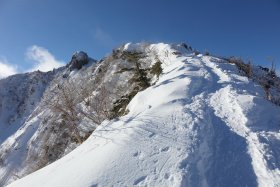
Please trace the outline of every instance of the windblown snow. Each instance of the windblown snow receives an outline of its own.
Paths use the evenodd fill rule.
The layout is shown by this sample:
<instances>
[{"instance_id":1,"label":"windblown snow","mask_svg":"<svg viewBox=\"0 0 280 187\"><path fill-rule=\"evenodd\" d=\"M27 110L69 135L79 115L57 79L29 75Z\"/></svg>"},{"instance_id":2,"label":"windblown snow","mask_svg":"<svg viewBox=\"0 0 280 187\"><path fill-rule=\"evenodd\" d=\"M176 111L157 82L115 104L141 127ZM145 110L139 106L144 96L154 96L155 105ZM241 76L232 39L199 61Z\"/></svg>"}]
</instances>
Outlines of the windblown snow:
<instances>
[{"instance_id":1,"label":"windblown snow","mask_svg":"<svg viewBox=\"0 0 280 187\"><path fill-rule=\"evenodd\" d=\"M226 63L215 57L200 55L195 55L189 51L178 49L171 45L159 43L149 46L157 55L162 62L163 72L155 84L137 94L128 105L129 114L116 119L104 121L92 134L87 140L73 151L55 162L9 185L13 187L52 187L119 186L159 186L163 187L196 186L259 186L280 187L280 108L264 99L264 91L260 86L245 77L239 75L238 71L234 64ZM137 44L127 44L124 50L138 50Z\"/></svg>"}]
</instances>

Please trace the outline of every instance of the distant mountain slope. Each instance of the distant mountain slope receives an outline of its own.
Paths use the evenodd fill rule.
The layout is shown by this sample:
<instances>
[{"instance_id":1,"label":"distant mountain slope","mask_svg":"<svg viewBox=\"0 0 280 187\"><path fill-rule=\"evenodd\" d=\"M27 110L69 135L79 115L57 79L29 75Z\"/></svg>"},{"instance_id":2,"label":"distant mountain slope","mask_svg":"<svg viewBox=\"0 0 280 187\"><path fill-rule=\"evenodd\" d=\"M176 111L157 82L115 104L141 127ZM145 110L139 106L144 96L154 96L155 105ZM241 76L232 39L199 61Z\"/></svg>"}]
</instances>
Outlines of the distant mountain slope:
<instances>
[{"instance_id":1,"label":"distant mountain slope","mask_svg":"<svg viewBox=\"0 0 280 187\"><path fill-rule=\"evenodd\" d=\"M65 76L69 72L69 68L63 67L56 70L44 73L39 71L11 76L5 79L0 80L0 163L0 186L6 184L40 168L62 156L66 150L70 151L76 147L70 147L71 141L57 149L57 154L51 158L46 157L47 152L44 150L46 146L50 148L66 140L62 137L61 140L56 140L61 134L56 134L46 128L52 128L52 122L60 115L49 111L44 101L44 97L53 96L49 94L56 86L58 82L64 82ZM95 60L89 59L90 64L94 64ZM74 58L78 53L73 55ZM69 64L71 65L72 60Z\"/></svg>"},{"instance_id":2,"label":"distant mountain slope","mask_svg":"<svg viewBox=\"0 0 280 187\"><path fill-rule=\"evenodd\" d=\"M23 74L11 76L6 79L0 80L0 129L0 143L6 140L15 130L21 126L24 121L32 112L36 107L42 96L45 90L52 78L54 73L50 72L46 73L38 72L31 73Z\"/></svg>"},{"instance_id":3,"label":"distant mountain slope","mask_svg":"<svg viewBox=\"0 0 280 187\"><path fill-rule=\"evenodd\" d=\"M101 80L111 80L113 75L118 76L113 78L115 84L122 80L121 86L127 85L126 90L133 85L126 81L132 74L128 66L119 68L119 66L128 63L128 58L135 58L132 54L146 53L146 60L142 62L147 71L159 60L164 72L158 77L146 74L151 81L151 85L144 89L140 89L127 106L123 117L119 117L104 121L90 136L86 141L73 151L55 162L9 185L22 187L39 186L165 186L280 186L280 107L273 104L266 99L267 95L261 86L245 77L240 75L238 68L225 60L209 56L198 55L182 46L163 44L156 44L145 46L138 44L128 44L114 52L115 58L111 71ZM125 62L118 57L120 51L127 54ZM78 71L76 75L69 75L80 77ZM99 72L96 67L94 72Z\"/></svg>"}]
</instances>

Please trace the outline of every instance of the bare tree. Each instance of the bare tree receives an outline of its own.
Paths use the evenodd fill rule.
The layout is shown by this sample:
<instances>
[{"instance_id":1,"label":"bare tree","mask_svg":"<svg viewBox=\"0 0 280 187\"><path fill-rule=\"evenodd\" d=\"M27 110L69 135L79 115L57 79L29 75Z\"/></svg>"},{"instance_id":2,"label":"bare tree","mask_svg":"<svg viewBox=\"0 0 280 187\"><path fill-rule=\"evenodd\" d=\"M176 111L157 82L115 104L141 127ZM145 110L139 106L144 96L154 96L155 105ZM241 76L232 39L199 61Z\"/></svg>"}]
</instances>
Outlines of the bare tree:
<instances>
[{"instance_id":1,"label":"bare tree","mask_svg":"<svg viewBox=\"0 0 280 187\"><path fill-rule=\"evenodd\" d=\"M80 144L82 141L77 126L79 122L79 113L77 109L77 104L79 103L79 99L78 98L79 94L77 94L76 90L79 90L68 80L63 84L62 84L55 82L55 86L51 91L44 101L45 105L55 114L59 114L62 120L67 123L74 133L75 137Z\"/></svg>"},{"instance_id":2,"label":"bare tree","mask_svg":"<svg viewBox=\"0 0 280 187\"><path fill-rule=\"evenodd\" d=\"M246 75L249 77L247 78L252 78L253 76L253 64L251 60L249 60L247 66L248 64L248 69L246 73Z\"/></svg>"},{"instance_id":3,"label":"bare tree","mask_svg":"<svg viewBox=\"0 0 280 187\"><path fill-rule=\"evenodd\" d=\"M96 125L99 125L104 119L108 118L109 114L109 108L110 104L109 99L109 91L103 86L96 89L93 87L94 85L91 81L87 81L83 80L78 82L74 80L68 79L61 83L57 81L54 82L55 86L47 96L45 97L44 102L47 107L54 113L60 115L62 121L68 125L72 130L78 143L82 143L82 138L79 132L78 125L84 117L91 121Z\"/></svg>"},{"instance_id":4,"label":"bare tree","mask_svg":"<svg viewBox=\"0 0 280 187\"><path fill-rule=\"evenodd\" d=\"M274 58L270 57L267 58L268 60L271 64L270 72L275 72L276 68L276 66Z\"/></svg>"},{"instance_id":5,"label":"bare tree","mask_svg":"<svg viewBox=\"0 0 280 187\"><path fill-rule=\"evenodd\" d=\"M104 119L108 119L110 115L110 105L111 97L110 99L111 94L107 88L103 85L102 86L94 91L94 95L89 95L88 97L84 97L84 103L86 107L86 110L81 110L81 113L86 117L93 121L95 123L100 124Z\"/></svg>"}]
</instances>

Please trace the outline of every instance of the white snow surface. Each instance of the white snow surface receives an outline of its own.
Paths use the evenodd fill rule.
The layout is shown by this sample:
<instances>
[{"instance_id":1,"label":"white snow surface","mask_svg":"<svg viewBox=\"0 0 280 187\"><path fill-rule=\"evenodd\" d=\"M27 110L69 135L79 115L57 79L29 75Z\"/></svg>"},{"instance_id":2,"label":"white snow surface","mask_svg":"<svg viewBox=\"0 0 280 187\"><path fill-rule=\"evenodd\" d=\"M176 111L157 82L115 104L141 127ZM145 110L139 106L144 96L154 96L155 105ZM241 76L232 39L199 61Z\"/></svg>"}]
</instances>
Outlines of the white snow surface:
<instances>
[{"instance_id":1,"label":"white snow surface","mask_svg":"<svg viewBox=\"0 0 280 187\"><path fill-rule=\"evenodd\" d=\"M109 121L104 121L83 144L59 160L9 185L13 187L58 187L71 186L75 187L94 186L175 186L264 186L275 187L280 185L280 108L264 99L264 94L262 88L246 78L239 75L237 69L233 64L219 63L219 59L209 56L199 56L186 52L179 56L172 53L175 49L171 45L163 44L156 44L149 47L156 50L159 58L163 63L163 72L156 84L139 93L133 98L128 107L130 112L125 116ZM127 44L126 49L135 48Z\"/></svg>"}]
</instances>

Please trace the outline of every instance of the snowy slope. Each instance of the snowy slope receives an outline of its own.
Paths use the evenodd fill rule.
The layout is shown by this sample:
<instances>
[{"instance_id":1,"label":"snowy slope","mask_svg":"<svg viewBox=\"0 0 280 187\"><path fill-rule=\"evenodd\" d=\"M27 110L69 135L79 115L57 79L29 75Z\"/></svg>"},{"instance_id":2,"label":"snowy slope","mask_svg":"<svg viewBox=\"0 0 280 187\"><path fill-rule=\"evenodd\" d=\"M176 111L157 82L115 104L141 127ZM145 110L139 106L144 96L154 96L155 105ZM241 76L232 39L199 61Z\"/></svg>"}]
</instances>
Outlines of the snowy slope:
<instances>
[{"instance_id":1,"label":"snowy slope","mask_svg":"<svg viewBox=\"0 0 280 187\"><path fill-rule=\"evenodd\" d=\"M64 81L63 75L69 72L67 67L63 67L52 71L46 72L34 71L36 72L14 75L0 80L0 186L3 186L32 172L54 161L78 146L67 140L72 137L69 134L67 138L61 138L61 134L65 133L66 129L60 128L60 133L54 133L51 131L53 122L59 114L51 113L43 101L45 96L47 96L51 89L56 86L56 81ZM49 153L45 151L46 147L50 148L52 158L47 158ZM56 154L52 149L52 148L56 146ZM91 61L89 65L96 62L91 59L90 58ZM61 144L60 148L56 144ZM62 142L66 142L65 144L60 143Z\"/></svg>"},{"instance_id":2,"label":"snowy slope","mask_svg":"<svg viewBox=\"0 0 280 187\"><path fill-rule=\"evenodd\" d=\"M21 187L38 186L58 187L67 186L216 186L280 186L280 108L264 99L264 92L261 87L246 78L239 75L235 65L226 63L214 57L184 53L179 56L171 45L163 44L157 44L149 46L163 63L163 72L156 84L139 93L133 98L128 107L130 112L125 116L109 121L104 121L92 134L89 139L73 151L59 160L9 185ZM137 46L126 46L126 50L137 49Z\"/></svg>"},{"instance_id":3,"label":"snowy slope","mask_svg":"<svg viewBox=\"0 0 280 187\"><path fill-rule=\"evenodd\" d=\"M40 100L49 82L53 76L53 72L44 73L37 71L36 72L11 76L5 79L0 80L0 140L0 144L6 140L15 130L19 128L22 124L28 117L36 107Z\"/></svg>"},{"instance_id":4,"label":"snowy slope","mask_svg":"<svg viewBox=\"0 0 280 187\"><path fill-rule=\"evenodd\" d=\"M33 172L43 167L52 163L67 154L80 145L105 118L108 118L108 113L112 110L114 102L121 98L125 99L136 88L137 84L128 80L134 76L135 70L130 70L136 67L134 62L128 62L122 55L122 50L114 56L110 55L97 62L86 55L86 53L80 51L73 54L71 61L64 67L54 71L45 73L37 72L9 77L0 81L0 138L2 141L0 143L0 186L4 186ZM67 95L74 103L71 109L75 109L75 115L70 115L76 117L75 125L76 129L73 130L72 119L62 117L66 114L49 107L51 103L60 103L64 98L61 91L64 86L71 90ZM148 58L144 57L141 60L141 68L146 68L150 66L153 60L152 56ZM94 120L85 117L84 112ZM80 137L80 143L77 137L77 133ZM63 109L67 106L63 104ZM130 71L124 71L125 68ZM94 115L99 111L98 115ZM136 46L143 46L139 44Z\"/></svg>"}]
</instances>

